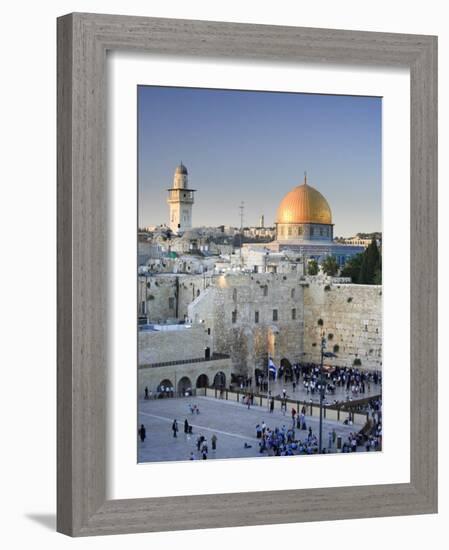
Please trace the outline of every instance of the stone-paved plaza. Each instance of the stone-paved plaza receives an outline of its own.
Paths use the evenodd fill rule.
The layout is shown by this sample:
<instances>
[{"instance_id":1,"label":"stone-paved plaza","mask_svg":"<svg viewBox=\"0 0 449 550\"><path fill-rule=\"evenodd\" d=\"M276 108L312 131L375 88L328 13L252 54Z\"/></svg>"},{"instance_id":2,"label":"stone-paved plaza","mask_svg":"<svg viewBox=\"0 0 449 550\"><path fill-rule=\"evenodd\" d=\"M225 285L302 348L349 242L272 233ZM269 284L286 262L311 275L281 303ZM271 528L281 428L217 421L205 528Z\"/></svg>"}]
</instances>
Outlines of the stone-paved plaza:
<instances>
[{"instance_id":1,"label":"stone-paved plaza","mask_svg":"<svg viewBox=\"0 0 449 550\"><path fill-rule=\"evenodd\" d=\"M277 408L271 415L266 408L254 405L250 409L242 403L200 396L195 397L139 400L139 427L142 423L146 429L146 440L142 443L138 438L138 462L182 461L189 460L192 451L196 458L202 458L196 447L197 438L202 435L207 438L210 459L239 458L248 458L266 456L259 453L259 441L256 437L256 425L265 422L268 428L273 429L285 425L287 429L293 426L289 408L285 415ZM346 425L342 422L323 420L323 447L328 447L328 433L334 429L345 441L351 432L357 432L364 426L360 425ZM306 417L307 428L311 427L314 434L318 435L319 427L319 417ZM184 434L184 422L186 418L193 429L192 435ZM179 430L177 437L173 437L172 424L174 419L178 422ZM296 439L306 438L307 431L296 430ZM213 433L217 438L217 448L214 452L210 443ZM200 413L191 414L190 407L193 403L198 406ZM365 451L364 447L360 447L356 450Z\"/></svg>"}]
</instances>

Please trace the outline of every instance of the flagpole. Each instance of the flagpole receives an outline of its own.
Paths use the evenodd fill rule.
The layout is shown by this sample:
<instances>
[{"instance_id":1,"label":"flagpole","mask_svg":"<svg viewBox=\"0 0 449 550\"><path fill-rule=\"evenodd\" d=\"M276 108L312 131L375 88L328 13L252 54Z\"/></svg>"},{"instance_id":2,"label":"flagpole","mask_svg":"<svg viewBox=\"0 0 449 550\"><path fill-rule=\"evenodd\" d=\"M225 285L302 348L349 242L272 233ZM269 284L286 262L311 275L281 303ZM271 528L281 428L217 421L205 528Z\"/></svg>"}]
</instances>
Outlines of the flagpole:
<instances>
[{"instance_id":1,"label":"flagpole","mask_svg":"<svg viewBox=\"0 0 449 550\"><path fill-rule=\"evenodd\" d=\"M269 411L270 404L269 401L269 396L270 378L270 355L269 357L267 367L267 374L268 378L267 385L267 410Z\"/></svg>"}]
</instances>

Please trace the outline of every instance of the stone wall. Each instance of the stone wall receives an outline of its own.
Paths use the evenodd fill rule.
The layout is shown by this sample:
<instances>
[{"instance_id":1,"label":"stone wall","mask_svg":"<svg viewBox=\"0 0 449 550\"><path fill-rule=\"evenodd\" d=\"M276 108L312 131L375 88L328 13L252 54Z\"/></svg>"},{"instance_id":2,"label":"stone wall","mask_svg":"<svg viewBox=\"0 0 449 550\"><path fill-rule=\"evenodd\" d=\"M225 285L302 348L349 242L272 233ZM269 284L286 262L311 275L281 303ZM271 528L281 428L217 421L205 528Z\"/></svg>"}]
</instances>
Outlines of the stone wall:
<instances>
[{"instance_id":1,"label":"stone wall","mask_svg":"<svg viewBox=\"0 0 449 550\"><path fill-rule=\"evenodd\" d=\"M178 292L178 319L189 318L193 324L192 328L178 331L139 332L139 364L144 364L202 358L206 347L215 352L230 355L229 370L238 375L253 376L255 368L266 369L268 355L272 356L277 365L285 358L291 363L304 360L320 361L320 335L323 330L328 341L327 348L331 352L336 347L337 359L326 359L327 363L348 366L360 361L360 369L382 369L382 286L375 286L346 284L320 276L303 278L299 273L228 273L211 277L200 276L157 276L149 278L150 286L146 290L156 296L149 307L151 322L172 318L168 300Z\"/></svg>"},{"instance_id":2,"label":"stone wall","mask_svg":"<svg viewBox=\"0 0 449 550\"><path fill-rule=\"evenodd\" d=\"M309 278L309 286L304 289L304 350L306 354L306 359L318 362L320 358L320 336L323 331L327 339L327 351L334 351L339 356L335 359L326 359L327 363L345 366L352 366L356 360L361 362L360 368L369 369L381 369L382 365L382 286L371 285L333 284L328 280L317 280L313 282L313 278ZM323 324L318 325L320 319Z\"/></svg>"},{"instance_id":3,"label":"stone wall","mask_svg":"<svg viewBox=\"0 0 449 550\"><path fill-rule=\"evenodd\" d=\"M142 314L142 302L145 302L145 312L150 323L155 323L176 322L180 320L184 320L187 315L187 310L188 306L199 294L211 284L211 276L205 275L161 274L157 275L139 276L138 281L138 292L139 314Z\"/></svg>"},{"instance_id":4,"label":"stone wall","mask_svg":"<svg viewBox=\"0 0 449 550\"><path fill-rule=\"evenodd\" d=\"M201 325L189 328L182 326L171 327L180 330L139 331L138 340L139 365L158 363L172 361L195 359L201 359L205 357L205 348L210 347L211 343L211 338L205 329Z\"/></svg>"},{"instance_id":5,"label":"stone wall","mask_svg":"<svg viewBox=\"0 0 449 550\"><path fill-rule=\"evenodd\" d=\"M145 387L148 387L149 391L156 392L161 383L174 387L178 391L189 386L193 388L197 387L198 378L203 375L207 375L207 385L213 385L216 374L223 373L225 377L224 382L227 387L231 381L232 364L230 359L213 359L208 361L196 362L181 364L176 364L168 366L139 368L138 373L138 386L139 398L143 397Z\"/></svg>"},{"instance_id":6,"label":"stone wall","mask_svg":"<svg viewBox=\"0 0 449 550\"><path fill-rule=\"evenodd\" d=\"M255 368L266 368L268 354L272 355L276 362L285 357L292 361L301 360L303 350L303 283L299 274L262 274L240 273L222 275L215 280L215 284L202 293L188 308L188 316L195 323L202 321L206 329L210 328L213 350L231 355L234 372L246 376L252 376Z\"/></svg>"}]
</instances>

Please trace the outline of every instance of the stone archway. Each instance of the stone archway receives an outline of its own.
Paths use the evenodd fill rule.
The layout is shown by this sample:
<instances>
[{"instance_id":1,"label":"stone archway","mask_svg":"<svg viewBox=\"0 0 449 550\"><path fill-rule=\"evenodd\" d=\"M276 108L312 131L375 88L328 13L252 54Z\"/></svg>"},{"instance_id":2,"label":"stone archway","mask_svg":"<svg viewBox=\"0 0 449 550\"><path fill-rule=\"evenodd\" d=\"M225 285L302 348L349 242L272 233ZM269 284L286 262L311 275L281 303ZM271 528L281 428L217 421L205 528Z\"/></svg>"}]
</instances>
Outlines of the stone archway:
<instances>
[{"instance_id":1,"label":"stone archway","mask_svg":"<svg viewBox=\"0 0 449 550\"><path fill-rule=\"evenodd\" d=\"M160 382L160 383L157 388L160 397L172 397L174 393L174 386L170 379L165 379Z\"/></svg>"},{"instance_id":2,"label":"stone archway","mask_svg":"<svg viewBox=\"0 0 449 550\"><path fill-rule=\"evenodd\" d=\"M192 395L192 383L189 377L184 376L179 380L178 385L178 394L182 396L191 395Z\"/></svg>"},{"instance_id":3,"label":"stone archway","mask_svg":"<svg viewBox=\"0 0 449 550\"><path fill-rule=\"evenodd\" d=\"M290 362L287 358L282 358L280 362L281 375L283 376L285 381L292 381L293 379L294 373L293 368Z\"/></svg>"},{"instance_id":4,"label":"stone archway","mask_svg":"<svg viewBox=\"0 0 449 550\"><path fill-rule=\"evenodd\" d=\"M224 372L220 371L218 372L217 372L214 378L213 385L215 387L224 389L226 386L226 376Z\"/></svg>"},{"instance_id":5,"label":"stone archway","mask_svg":"<svg viewBox=\"0 0 449 550\"><path fill-rule=\"evenodd\" d=\"M206 374L202 374L197 378L196 383L196 388L205 388L209 386L209 380L207 375Z\"/></svg>"}]
</instances>

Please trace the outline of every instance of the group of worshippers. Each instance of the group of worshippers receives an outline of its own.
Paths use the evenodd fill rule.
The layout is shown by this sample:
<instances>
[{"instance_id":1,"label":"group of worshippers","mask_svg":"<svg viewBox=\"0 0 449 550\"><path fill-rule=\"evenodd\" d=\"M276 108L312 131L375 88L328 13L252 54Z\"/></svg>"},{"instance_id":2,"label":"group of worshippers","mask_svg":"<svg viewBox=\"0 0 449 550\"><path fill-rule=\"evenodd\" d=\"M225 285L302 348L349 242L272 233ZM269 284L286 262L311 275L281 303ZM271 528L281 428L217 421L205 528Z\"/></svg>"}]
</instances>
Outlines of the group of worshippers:
<instances>
[{"instance_id":1,"label":"group of worshippers","mask_svg":"<svg viewBox=\"0 0 449 550\"><path fill-rule=\"evenodd\" d=\"M365 371L352 367L334 367L321 373L321 369L319 365L313 364L307 364L294 371L300 374L297 377L297 383L302 374L304 388L307 394L313 394L320 389L321 377L323 373L326 394L334 394L337 387L345 389L348 394L357 395L362 395L371 391L371 386L381 384L381 373L376 371Z\"/></svg>"},{"instance_id":2,"label":"group of worshippers","mask_svg":"<svg viewBox=\"0 0 449 550\"><path fill-rule=\"evenodd\" d=\"M295 427L282 426L271 429L266 425L265 420L256 426L256 437L259 441L259 451L261 454L266 453L273 456L291 456L301 454L314 454L318 452L318 438L312 431L311 427L307 428L305 422L300 426L307 432L299 440L296 436Z\"/></svg>"},{"instance_id":3,"label":"group of worshippers","mask_svg":"<svg viewBox=\"0 0 449 550\"><path fill-rule=\"evenodd\" d=\"M347 392L354 395L363 394L370 391L372 385L379 385L382 381L382 375L380 371L366 371L353 367L345 367L335 366L330 369L326 369L323 373L327 394L334 394L336 387L345 388ZM291 381L293 385L293 392L301 380L305 389L307 394L313 394L320 389L321 369L320 365L315 363L294 363L291 368L280 366L277 375L277 379L283 378L285 382ZM260 374L256 379L256 386L264 392L267 387L266 376Z\"/></svg>"}]
</instances>

